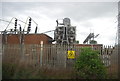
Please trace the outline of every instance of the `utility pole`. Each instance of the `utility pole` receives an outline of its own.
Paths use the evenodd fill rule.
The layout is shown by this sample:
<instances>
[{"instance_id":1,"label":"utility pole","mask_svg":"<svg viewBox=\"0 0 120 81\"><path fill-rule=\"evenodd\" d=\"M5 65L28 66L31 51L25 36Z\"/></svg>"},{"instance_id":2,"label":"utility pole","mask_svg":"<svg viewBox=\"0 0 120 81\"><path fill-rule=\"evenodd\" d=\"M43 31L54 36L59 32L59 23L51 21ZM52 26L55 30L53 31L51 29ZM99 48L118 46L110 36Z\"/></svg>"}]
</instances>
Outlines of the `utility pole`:
<instances>
[{"instance_id":1,"label":"utility pole","mask_svg":"<svg viewBox=\"0 0 120 81\"><path fill-rule=\"evenodd\" d=\"M118 46L120 46L120 1L118 4Z\"/></svg>"},{"instance_id":2,"label":"utility pole","mask_svg":"<svg viewBox=\"0 0 120 81\"><path fill-rule=\"evenodd\" d=\"M118 3L118 47L117 45L118 51L117 49L118 53L118 66L120 66L120 0ZM120 73L118 73L118 76L120 76ZM120 80L120 77L119 78Z\"/></svg>"}]
</instances>

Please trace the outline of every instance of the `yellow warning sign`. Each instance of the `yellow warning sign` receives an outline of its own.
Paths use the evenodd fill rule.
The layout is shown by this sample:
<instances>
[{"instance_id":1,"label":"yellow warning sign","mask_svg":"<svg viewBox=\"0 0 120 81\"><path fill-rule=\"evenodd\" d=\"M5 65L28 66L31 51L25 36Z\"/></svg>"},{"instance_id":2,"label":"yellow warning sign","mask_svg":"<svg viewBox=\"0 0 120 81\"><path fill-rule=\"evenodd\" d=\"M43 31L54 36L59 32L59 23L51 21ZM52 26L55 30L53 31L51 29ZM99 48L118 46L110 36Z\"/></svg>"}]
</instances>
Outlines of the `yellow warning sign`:
<instances>
[{"instance_id":1,"label":"yellow warning sign","mask_svg":"<svg viewBox=\"0 0 120 81\"><path fill-rule=\"evenodd\" d=\"M75 57L75 51L69 50L68 53L68 57L67 55L68 59L74 59Z\"/></svg>"}]
</instances>

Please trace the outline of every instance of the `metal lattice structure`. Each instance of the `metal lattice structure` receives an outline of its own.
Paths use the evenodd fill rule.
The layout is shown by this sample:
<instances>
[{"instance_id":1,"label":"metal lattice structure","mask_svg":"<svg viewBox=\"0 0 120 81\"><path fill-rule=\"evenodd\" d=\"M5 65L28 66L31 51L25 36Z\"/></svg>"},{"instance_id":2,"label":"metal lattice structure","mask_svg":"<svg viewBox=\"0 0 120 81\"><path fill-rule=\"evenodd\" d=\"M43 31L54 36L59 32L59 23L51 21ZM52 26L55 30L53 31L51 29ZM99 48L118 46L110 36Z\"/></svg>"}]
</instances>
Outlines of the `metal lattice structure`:
<instances>
[{"instance_id":1,"label":"metal lattice structure","mask_svg":"<svg viewBox=\"0 0 120 81\"><path fill-rule=\"evenodd\" d=\"M63 23L59 23L58 20L56 20L57 24L54 34L54 38L56 42L56 44L69 44L67 45L72 44L74 44L76 40L76 26L71 26L71 23L69 18L64 18L63 21Z\"/></svg>"}]
</instances>

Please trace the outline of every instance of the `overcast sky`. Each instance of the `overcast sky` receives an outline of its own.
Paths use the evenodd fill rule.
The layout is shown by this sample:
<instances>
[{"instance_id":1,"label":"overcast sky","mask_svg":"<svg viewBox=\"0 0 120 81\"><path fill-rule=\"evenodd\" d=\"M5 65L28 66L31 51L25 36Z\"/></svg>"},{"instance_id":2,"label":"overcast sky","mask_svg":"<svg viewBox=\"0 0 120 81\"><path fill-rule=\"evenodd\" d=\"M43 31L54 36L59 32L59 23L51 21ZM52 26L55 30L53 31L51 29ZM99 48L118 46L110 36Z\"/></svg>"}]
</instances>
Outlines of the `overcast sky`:
<instances>
[{"instance_id":1,"label":"overcast sky","mask_svg":"<svg viewBox=\"0 0 120 81\"><path fill-rule=\"evenodd\" d=\"M56 20L58 19L62 19L67 17L71 19L71 24L72 26L76 26L77 31L76 35L78 41L79 39L79 41L81 45L91 31L91 33L94 32L96 36L96 34L101 34L94 40L97 40L99 44L110 45L114 45L115 43L117 28L117 23L118 7L118 3L116 2L2 2L1 4L0 2L0 7L2 10L2 15L0 16L0 20L2 17L2 19L10 21L12 17L15 17L23 21L26 21L27 17L29 16L35 21L38 23L38 27L39 27L38 31L39 33L51 30L54 30L56 26ZM0 31L4 30L8 24L7 22L2 22L0 25ZM36 24L32 23L32 30L31 32L33 33L35 29L35 25ZM11 23L8 29L14 28L14 25L12 24ZM23 29L25 25L23 23L19 22L17 23L21 24L21 25ZM53 37L53 32L49 33L46 33L50 36ZM11 21L14 22L14 21L15 20Z\"/></svg>"}]
</instances>

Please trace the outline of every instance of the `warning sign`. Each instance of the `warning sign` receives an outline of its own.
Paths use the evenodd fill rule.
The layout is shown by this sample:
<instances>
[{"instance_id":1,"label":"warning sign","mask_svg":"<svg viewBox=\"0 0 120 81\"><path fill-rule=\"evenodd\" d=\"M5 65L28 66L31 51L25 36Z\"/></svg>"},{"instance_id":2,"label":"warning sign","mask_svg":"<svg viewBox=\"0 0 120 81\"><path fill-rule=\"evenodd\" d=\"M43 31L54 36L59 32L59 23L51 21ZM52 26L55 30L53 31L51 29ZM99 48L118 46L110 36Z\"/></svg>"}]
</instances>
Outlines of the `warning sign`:
<instances>
[{"instance_id":1,"label":"warning sign","mask_svg":"<svg viewBox=\"0 0 120 81\"><path fill-rule=\"evenodd\" d=\"M75 57L75 51L69 50L68 53L68 57L67 55L68 59L74 59Z\"/></svg>"}]
</instances>

